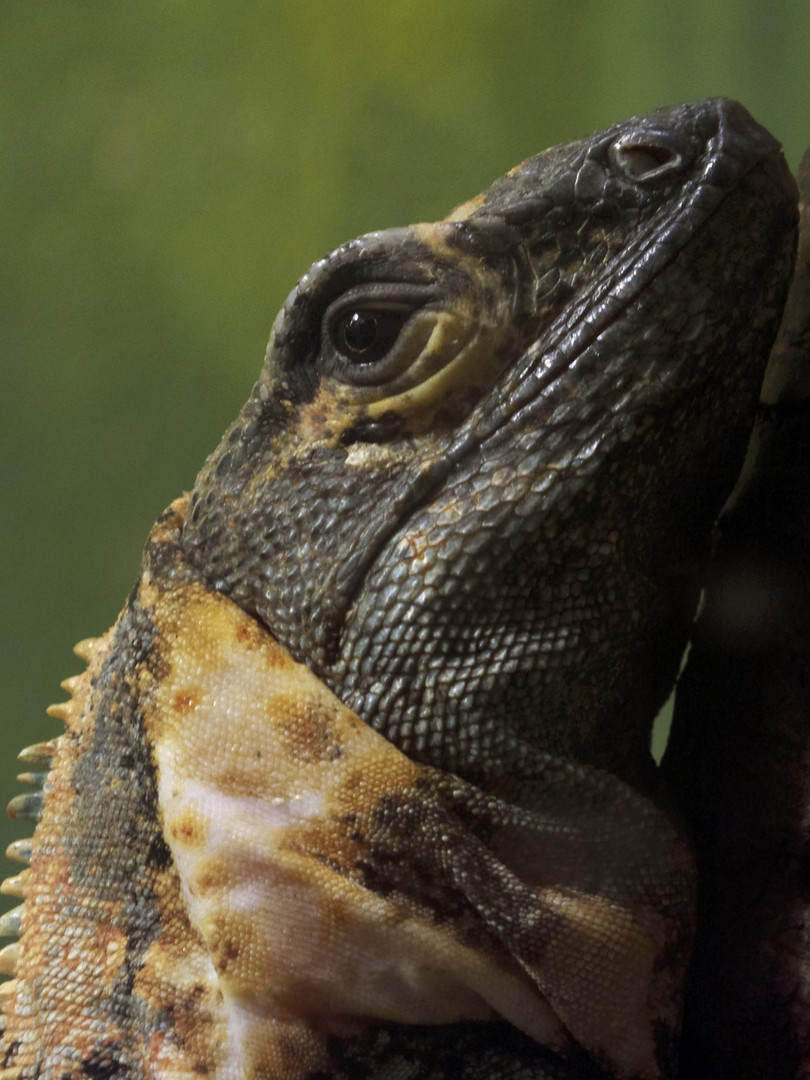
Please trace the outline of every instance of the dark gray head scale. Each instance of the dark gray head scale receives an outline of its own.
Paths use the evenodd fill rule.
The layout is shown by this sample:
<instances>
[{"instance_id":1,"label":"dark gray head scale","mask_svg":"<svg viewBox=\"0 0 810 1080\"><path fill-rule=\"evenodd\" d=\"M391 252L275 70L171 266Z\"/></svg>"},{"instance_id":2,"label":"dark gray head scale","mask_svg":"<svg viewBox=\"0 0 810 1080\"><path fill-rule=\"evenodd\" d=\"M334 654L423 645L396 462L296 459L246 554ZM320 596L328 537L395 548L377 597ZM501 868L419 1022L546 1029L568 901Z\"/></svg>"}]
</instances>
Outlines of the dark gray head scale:
<instances>
[{"instance_id":1,"label":"dark gray head scale","mask_svg":"<svg viewBox=\"0 0 810 1080\"><path fill-rule=\"evenodd\" d=\"M714 100L652 113L529 159L441 222L373 233L346 244L310 267L275 321L263 371L244 409L198 476L182 538L187 555L214 585L256 616L351 707L412 756L497 788L530 772L536 751L554 751L624 772L646 768L649 721L676 667L696 598L695 564L738 462L790 273L796 216L794 187L776 142L734 102Z\"/></svg>"}]
</instances>

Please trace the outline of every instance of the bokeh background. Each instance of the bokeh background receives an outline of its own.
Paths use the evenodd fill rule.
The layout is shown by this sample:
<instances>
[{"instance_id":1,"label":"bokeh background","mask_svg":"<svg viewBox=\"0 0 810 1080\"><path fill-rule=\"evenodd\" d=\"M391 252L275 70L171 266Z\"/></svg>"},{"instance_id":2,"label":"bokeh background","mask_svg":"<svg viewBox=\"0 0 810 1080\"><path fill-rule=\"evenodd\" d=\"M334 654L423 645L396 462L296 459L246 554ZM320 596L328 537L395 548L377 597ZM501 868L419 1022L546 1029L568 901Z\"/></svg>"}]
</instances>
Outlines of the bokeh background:
<instances>
[{"instance_id":1,"label":"bokeh background","mask_svg":"<svg viewBox=\"0 0 810 1080\"><path fill-rule=\"evenodd\" d=\"M794 168L810 136L810 4L805 0L629 0L615 4L588 0L239 0L140 0L131 4L72 0L4 0L0 13L1 421L0 648L0 804L21 789L14 783L16 750L56 731L43 708L63 696L57 684L81 666L70 651L75 640L101 632L113 621L137 573L139 551L151 523L171 498L192 484L196 471L250 391L276 309L307 264L342 241L367 230L437 218L531 153L657 106L717 94L736 96L781 139ZM25 831L2 821L0 844Z\"/></svg>"}]
</instances>

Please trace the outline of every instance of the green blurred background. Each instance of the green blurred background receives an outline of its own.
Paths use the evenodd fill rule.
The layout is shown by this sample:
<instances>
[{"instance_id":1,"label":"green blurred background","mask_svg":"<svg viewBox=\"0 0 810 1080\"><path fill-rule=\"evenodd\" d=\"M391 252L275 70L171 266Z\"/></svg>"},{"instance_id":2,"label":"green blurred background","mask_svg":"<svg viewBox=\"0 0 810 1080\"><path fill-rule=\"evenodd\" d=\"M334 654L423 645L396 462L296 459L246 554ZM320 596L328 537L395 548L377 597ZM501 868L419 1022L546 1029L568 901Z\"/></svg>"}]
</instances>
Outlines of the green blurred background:
<instances>
[{"instance_id":1,"label":"green blurred background","mask_svg":"<svg viewBox=\"0 0 810 1080\"><path fill-rule=\"evenodd\" d=\"M81 666L69 650L77 639L101 632L113 621L137 573L140 546L155 516L186 487L249 392L276 309L307 264L345 239L372 229L436 218L531 153L654 107L716 94L736 96L783 141L794 168L810 135L810 4L805 0L550 2L539 0L409 0L345 3L323 0L140 0L132 4L73 0L5 0L0 11L0 217L2 221L2 553L2 599L0 804L17 791L15 752L55 731L43 708L63 696L57 684ZM22 833L8 825L0 843Z\"/></svg>"}]
</instances>

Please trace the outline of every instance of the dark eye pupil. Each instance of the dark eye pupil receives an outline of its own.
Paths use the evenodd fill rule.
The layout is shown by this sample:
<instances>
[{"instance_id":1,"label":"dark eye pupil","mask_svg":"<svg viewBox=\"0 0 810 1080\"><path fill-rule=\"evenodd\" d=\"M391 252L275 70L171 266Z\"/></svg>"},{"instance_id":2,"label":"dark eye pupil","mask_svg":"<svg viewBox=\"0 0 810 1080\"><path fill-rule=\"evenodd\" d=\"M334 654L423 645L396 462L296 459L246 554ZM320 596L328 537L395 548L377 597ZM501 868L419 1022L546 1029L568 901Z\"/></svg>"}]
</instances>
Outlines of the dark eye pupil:
<instances>
[{"instance_id":1,"label":"dark eye pupil","mask_svg":"<svg viewBox=\"0 0 810 1080\"><path fill-rule=\"evenodd\" d=\"M378 362L391 350L404 324L413 310L409 308L381 308L359 308L347 311L333 324L332 340L337 350L347 360L355 364L370 364Z\"/></svg>"},{"instance_id":2,"label":"dark eye pupil","mask_svg":"<svg viewBox=\"0 0 810 1080\"><path fill-rule=\"evenodd\" d=\"M345 320L342 327L342 336L345 344L352 353L361 353L369 350L376 340L378 332L378 321L375 315L369 312L353 311Z\"/></svg>"}]
</instances>

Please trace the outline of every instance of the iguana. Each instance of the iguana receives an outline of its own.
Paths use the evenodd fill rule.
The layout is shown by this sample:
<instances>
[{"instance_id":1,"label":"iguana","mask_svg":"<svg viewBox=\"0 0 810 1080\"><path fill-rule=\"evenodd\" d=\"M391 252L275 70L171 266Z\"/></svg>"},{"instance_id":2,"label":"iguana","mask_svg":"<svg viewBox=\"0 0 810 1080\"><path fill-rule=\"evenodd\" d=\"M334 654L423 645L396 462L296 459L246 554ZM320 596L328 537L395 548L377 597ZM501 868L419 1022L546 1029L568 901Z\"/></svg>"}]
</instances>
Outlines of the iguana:
<instances>
[{"instance_id":1,"label":"iguana","mask_svg":"<svg viewBox=\"0 0 810 1080\"><path fill-rule=\"evenodd\" d=\"M673 1078L682 989L693 933L695 876L690 846L648 751L651 720L674 680L693 614L712 523L737 470L792 267L796 190L775 142L738 104L719 99L657 112L530 158L442 221L365 235L313 264L275 319L263 371L242 411L200 473L190 497L176 500L151 530L139 580L113 629L76 647L88 668L65 684L72 698L49 711L67 724L59 739L23 751L45 788L11 801L11 815L39 820L32 842L12 844L11 855L32 864L3 888L26 899L1 925L21 939L1 953L5 1023L2 1077L332 1080Z\"/></svg>"}]
</instances>

